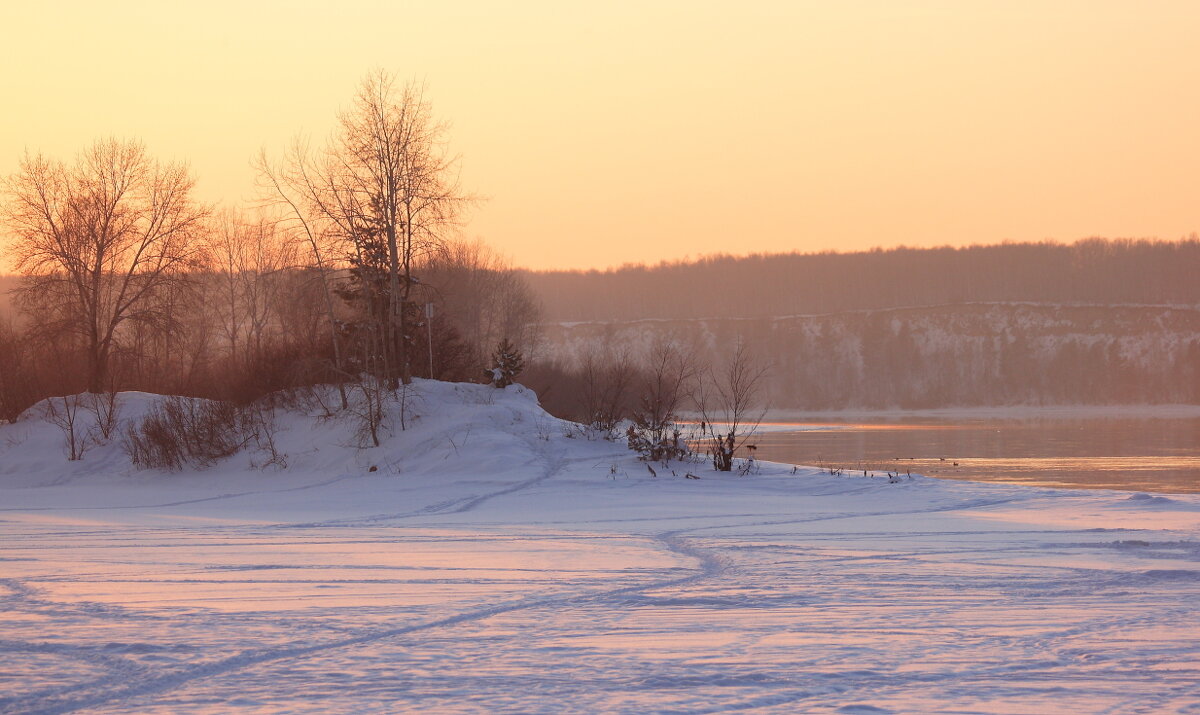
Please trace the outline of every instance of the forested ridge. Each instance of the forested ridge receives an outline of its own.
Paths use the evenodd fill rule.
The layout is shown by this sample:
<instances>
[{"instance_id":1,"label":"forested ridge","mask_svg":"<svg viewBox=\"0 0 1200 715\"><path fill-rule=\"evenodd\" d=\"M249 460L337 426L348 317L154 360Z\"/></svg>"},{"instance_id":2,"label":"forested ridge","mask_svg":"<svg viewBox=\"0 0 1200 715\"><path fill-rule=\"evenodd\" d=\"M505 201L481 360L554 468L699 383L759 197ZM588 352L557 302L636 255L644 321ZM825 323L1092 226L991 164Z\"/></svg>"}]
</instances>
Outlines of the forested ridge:
<instances>
[{"instance_id":1,"label":"forested ridge","mask_svg":"<svg viewBox=\"0 0 1200 715\"><path fill-rule=\"evenodd\" d=\"M691 351L699 363L719 362L720 353L742 340L757 359L770 367L772 406L782 409L905 408L1035 404L1109 404L1200 403L1200 239L1174 241L1091 239L1067 245L1050 242L925 249L903 248L863 252L709 257L698 261L583 272L516 272L510 279L516 295L529 290L529 307L516 312L532 315L540 301L543 313L531 385L543 392L548 408L578 418L565 381L591 359L606 364L646 354L664 339ZM319 344L314 298L285 298L284 303L311 308L301 321L281 314L268 324L275 341ZM196 355L206 360L211 348L185 350L186 365L160 359L165 372L145 387L197 391ZM473 293L476 302L508 305L500 294L491 289ZM18 285L19 278L0 275L0 320L4 312L5 291ZM500 333L490 329L472 339L482 347ZM449 347L435 345L439 364ZM520 333L515 324L499 332Z\"/></svg>"},{"instance_id":2,"label":"forested ridge","mask_svg":"<svg viewBox=\"0 0 1200 715\"><path fill-rule=\"evenodd\" d=\"M742 340L770 369L772 406L782 409L907 408L1012 405L1200 403L1200 242L1195 237L1175 242L1091 239L1068 245L1047 242L927 249L902 248L864 252L710 257L697 261L626 267L608 271L528 273L528 280L545 307L547 353L566 365L623 346L634 353L663 338L687 344L701 362L711 359L722 347Z\"/></svg>"},{"instance_id":3,"label":"forested ridge","mask_svg":"<svg viewBox=\"0 0 1200 715\"><path fill-rule=\"evenodd\" d=\"M913 409L970 406L1040 405L1200 404L1200 310L1193 308L1040 305L1031 303L976 304L889 309L779 318L656 319L639 321L566 323L548 326L546 336L555 356L568 365L613 349L609 346L632 346L633 351L665 337L689 346L700 361L711 360L724 346L742 339L769 369L771 407L778 409Z\"/></svg>"},{"instance_id":4,"label":"forested ridge","mask_svg":"<svg viewBox=\"0 0 1200 715\"><path fill-rule=\"evenodd\" d=\"M1024 302L1064 304L1200 305L1200 239L1194 237L1177 241L1087 239L1071 244L1044 242L961 247L877 249L865 252L719 256L647 266L628 266L605 271L547 271L526 273L530 284L545 306L547 320L562 321L756 317L798 315L979 302Z\"/></svg>"}]
</instances>

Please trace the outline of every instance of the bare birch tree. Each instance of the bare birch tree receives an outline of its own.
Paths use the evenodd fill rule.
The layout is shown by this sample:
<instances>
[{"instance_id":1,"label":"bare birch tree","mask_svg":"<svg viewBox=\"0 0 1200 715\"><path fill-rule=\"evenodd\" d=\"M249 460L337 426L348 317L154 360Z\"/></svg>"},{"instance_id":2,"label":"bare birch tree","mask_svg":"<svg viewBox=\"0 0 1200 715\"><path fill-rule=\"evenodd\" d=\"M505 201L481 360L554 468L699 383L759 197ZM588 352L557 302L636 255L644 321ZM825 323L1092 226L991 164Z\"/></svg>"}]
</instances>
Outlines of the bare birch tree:
<instances>
[{"instance_id":1,"label":"bare birch tree","mask_svg":"<svg viewBox=\"0 0 1200 715\"><path fill-rule=\"evenodd\" d=\"M667 461L684 457L690 449L678 423L679 414L690 388L696 383L698 370L693 355L694 351L668 338L661 338L653 343L643 359L637 387L638 403L631 413L632 423L626 433L630 447L648 461Z\"/></svg>"},{"instance_id":2,"label":"bare birch tree","mask_svg":"<svg viewBox=\"0 0 1200 715\"><path fill-rule=\"evenodd\" d=\"M314 251L331 240L340 247L339 263L349 266L354 286L342 288L341 295L355 297L375 328L364 332L378 349L376 371L393 387L399 382L410 383L413 371L413 329L420 319L412 298L417 279L414 273L418 260L437 246L469 198L460 193L454 171L456 160L445 151L446 124L433 121L431 107L419 85L410 83L400 87L389 73L377 70L363 81L350 110L341 115L338 130L322 152L313 153L300 141L277 167L261 159L260 168L269 184L304 226Z\"/></svg>"},{"instance_id":3,"label":"bare birch tree","mask_svg":"<svg viewBox=\"0 0 1200 715\"><path fill-rule=\"evenodd\" d=\"M732 353L722 365L704 371L698 381L695 401L701 412L704 438L709 444L709 452L715 469L719 471L731 471L736 450L744 446L748 438L754 434L766 413L763 393L769 368L753 358L744 340L739 339Z\"/></svg>"},{"instance_id":4,"label":"bare birch tree","mask_svg":"<svg viewBox=\"0 0 1200 715\"><path fill-rule=\"evenodd\" d=\"M335 272L339 266L336 256L340 251L335 233L325 227L329 223L319 199L320 195L308 143L296 138L283 160L273 163L263 150L256 158L254 164L267 195L264 203L279 209L288 217L300 240L307 248L310 266L314 268L320 284L323 310L333 356L333 370L339 376L337 384L342 410L350 405L343 381L346 374L345 352L335 305Z\"/></svg>"},{"instance_id":5,"label":"bare birch tree","mask_svg":"<svg viewBox=\"0 0 1200 715\"><path fill-rule=\"evenodd\" d=\"M247 365L262 357L272 338L282 326L278 312L285 283L284 273L296 265L295 243L286 239L273 220L265 216L251 216L232 210L226 210L220 214L205 244L208 264L216 273L212 289L218 325L227 350L235 364Z\"/></svg>"},{"instance_id":6,"label":"bare birch tree","mask_svg":"<svg viewBox=\"0 0 1200 715\"><path fill-rule=\"evenodd\" d=\"M139 141L101 140L80 154L72 166L40 155L25 155L17 172L4 183L5 194L0 216L13 237L12 250L18 268L25 276L17 298L22 307L47 318L43 328L74 333L86 357L88 389L96 393L108 387L109 362L119 339L119 330L125 322L167 325L174 320L155 299L158 294L188 279L186 275L209 209L191 198L194 181L183 164L152 161Z\"/></svg>"}]
</instances>

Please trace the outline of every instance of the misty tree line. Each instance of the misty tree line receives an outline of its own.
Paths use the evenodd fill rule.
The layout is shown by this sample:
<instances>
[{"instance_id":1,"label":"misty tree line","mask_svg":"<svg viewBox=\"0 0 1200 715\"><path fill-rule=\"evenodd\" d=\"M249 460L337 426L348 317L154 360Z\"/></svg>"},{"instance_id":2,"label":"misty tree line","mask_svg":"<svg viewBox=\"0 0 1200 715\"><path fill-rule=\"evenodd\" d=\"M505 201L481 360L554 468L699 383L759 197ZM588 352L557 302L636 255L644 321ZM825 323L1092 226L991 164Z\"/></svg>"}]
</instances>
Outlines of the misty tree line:
<instances>
[{"instance_id":1,"label":"misty tree line","mask_svg":"<svg viewBox=\"0 0 1200 715\"><path fill-rule=\"evenodd\" d=\"M804 410L1046 404L1200 403L1200 239L1175 241L1085 240L1068 246L1050 242L955 248L877 250L857 253L728 257L599 271L527 273L531 286L547 307L543 357L572 365L604 344L642 345L661 335L696 346L698 360L710 359L716 347L743 340L762 361L772 365L768 391L773 408Z\"/></svg>"},{"instance_id":2,"label":"misty tree line","mask_svg":"<svg viewBox=\"0 0 1200 715\"><path fill-rule=\"evenodd\" d=\"M655 266L631 266L605 271L556 271L527 273L531 286L547 307L547 319L553 321L771 317L965 303L1021 301L1061 304L1103 304L1200 305L1200 239L1194 236L1180 241L1090 239L1067 245L1050 242L922 249L900 248L862 252L709 257L697 261L661 263Z\"/></svg>"},{"instance_id":3,"label":"misty tree line","mask_svg":"<svg viewBox=\"0 0 1200 715\"><path fill-rule=\"evenodd\" d=\"M4 184L0 214L11 260L23 275L10 296L15 310L0 319L0 419L10 419L46 396L135 390L207 397L246 403L277 390L320 383L337 384L345 408L347 389L372 390L375 399L418 376L478 381L495 345L506 338L521 351L535 352L540 307L522 277L486 245L455 240L458 221L473 199L456 185L455 159L445 152L445 126L435 121L418 85L398 83L382 71L368 76L329 142L315 148L298 139L283 157L258 156L255 163L264 191L261 201L250 207L218 209L195 199L193 178L184 164L156 161L138 141L99 140L70 162L28 153Z\"/></svg>"},{"instance_id":4,"label":"misty tree line","mask_svg":"<svg viewBox=\"0 0 1200 715\"><path fill-rule=\"evenodd\" d=\"M818 409L835 409L850 406L917 409L949 406L1200 403L1200 313L1192 309L1059 307L1000 304L885 311L796 320L778 327L766 341L768 351L780 362L776 396L781 405Z\"/></svg>"},{"instance_id":5,"label":"misty tree line","mask_svg":"<svg viewBox=\"0 0 1200 715\"><path fill-rule=\"evenodd\" d=\"M692 345L697 360L704 360L722 345L742 340L761 361L772 365L765 390L774 409L819 410L854 408L912 409L960 406L1087 404L1200 404L1200 310L1190 308L1067 306L1001 303L911 308L783 318L665 320L547 325L543 356L572 364L608 345L628 345L666 337Z\"/></svg>"},{"instance_id":6,"label":"misty tree line","mask_svg":"<svg viewBox=\"0 0 1200 715\"><path fill-rule=\"evenodd\" d=\"M691 335L643 330L636 336L607 333L589 341L584 348L568 356L550 350L527 372L523 381L538 393L540 402L549 412L581 424L587 437L621 438L646 462L658 462L667 467L672 460L687 459L709 461L717 471L734 471L735 459L766 414L771 367L741 335L731 335L721 344L704 346ZM754 459L744 461L739 469L750 470Z\"/></svg>"}]
</instances>

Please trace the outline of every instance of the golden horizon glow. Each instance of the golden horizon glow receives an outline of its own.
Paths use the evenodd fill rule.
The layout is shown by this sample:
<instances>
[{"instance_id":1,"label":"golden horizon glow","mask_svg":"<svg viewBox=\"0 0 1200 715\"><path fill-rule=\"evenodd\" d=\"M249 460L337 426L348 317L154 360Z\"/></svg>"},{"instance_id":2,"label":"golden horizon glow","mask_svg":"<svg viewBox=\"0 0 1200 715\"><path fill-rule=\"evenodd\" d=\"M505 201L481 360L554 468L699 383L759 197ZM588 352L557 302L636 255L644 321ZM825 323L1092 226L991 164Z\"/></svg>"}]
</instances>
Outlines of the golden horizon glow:
<instances>
[{"instance_id":1,"label":"golden horizon glow","mask_svg":"<svg viewBox=\"0 0 1200 715\"><path fill-rule=\"evenodd\" d=\"M569 3L228 2L174 5L149 2L25 4L0 8L0 54L6 111L0 113L0 174L11 174L25 149L65 159L102 136L140 137L153 157L190 162L202 200L235 204L254 196L252 157L262 148L276 154L299 132L321 141L365 73L375 66L425 82L436 116L451 122L450 146L460 156L463 188L488 198L469 217L464 236L482 238L519 265L534 268L593 268L710 255L1049 240L1068 242L1089 236L1179 238L1198 230L1194 167L1200 164L1200 95L1194 87L1200 64L1192 36L1200 23L1200 4L1171 0L1142 4L1106 0L1046 2L856 1L844 2L632 2L582 7Z\"/></svg>"}]
</instances>

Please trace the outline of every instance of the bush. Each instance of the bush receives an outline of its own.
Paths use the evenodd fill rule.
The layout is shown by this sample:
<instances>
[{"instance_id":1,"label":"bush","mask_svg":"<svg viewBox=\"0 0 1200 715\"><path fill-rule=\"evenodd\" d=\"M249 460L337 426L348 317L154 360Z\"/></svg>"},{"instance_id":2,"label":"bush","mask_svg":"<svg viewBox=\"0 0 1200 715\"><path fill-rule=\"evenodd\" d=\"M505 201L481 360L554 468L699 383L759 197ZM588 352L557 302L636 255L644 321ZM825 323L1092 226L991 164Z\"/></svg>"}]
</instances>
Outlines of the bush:
<instances>
[{"instance_id":1,"label":"bush","mask_svg":"<svg viewBox=\"0 0 1200 715\"><path fill-rule=\"evenodd\" d=\"M226 402L172 396L156 404L139 423L128 425L123 436L123 445L133 464L141 468L179 469L188 464L205 467L236 453L248 443L256 439L262 420L256 418L254 412Z\"/></svg>"},{"instance_id":2,"label":"bush","mask_svg":"<svg viewBox=\"0 0 1200 715\"><path fill-rule=\"evenodd\" d=\"M673 459L678 460L688 457L691 452L680 428L672 424L664 426L654 427L635 420L635 423L629 426L626 433L629 448L638 454L639 459L646 461L657 461L665 463Z\"/></svg>"},{"instance_id":3,"label":"bush","mask_svg":"<svg viewBox=\"0 0 1200 715\"><path fill-rule=\"evenodd\" d=\"M73 461L81 460L84 454L95 442L94 435L84 430L82 422L79 418L79 410L84 401L79 394L57 398L59 402L56 405L55 398L49 398L46 402L46 419L60 428L63 433L68 460Z\"/></svg>"},{"instance_id":4,"label":"bush","mask_svg":"<svg viewBox=\"0 0 1200 715\"><path fill-rule=\"evenodd\" d=\"M661 341L652 347L645 360L645 365L638 390L640 395L638 407L632 412L632 424L627 431L628 446L643 460L667 462L672 459L683 459L691 453L688 441L682 437L682 430L677 423L677 413L694 378L696 370L688 351L671 341Z\"/></svg>"}]
</instances>

